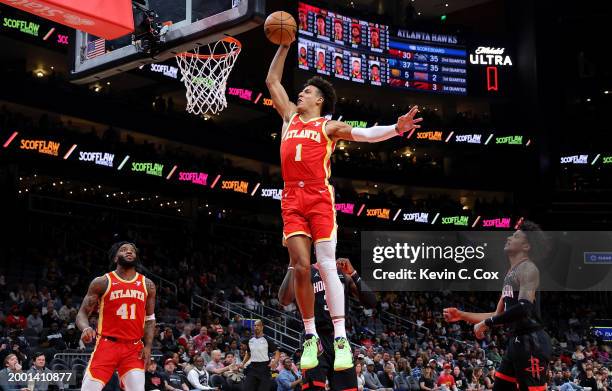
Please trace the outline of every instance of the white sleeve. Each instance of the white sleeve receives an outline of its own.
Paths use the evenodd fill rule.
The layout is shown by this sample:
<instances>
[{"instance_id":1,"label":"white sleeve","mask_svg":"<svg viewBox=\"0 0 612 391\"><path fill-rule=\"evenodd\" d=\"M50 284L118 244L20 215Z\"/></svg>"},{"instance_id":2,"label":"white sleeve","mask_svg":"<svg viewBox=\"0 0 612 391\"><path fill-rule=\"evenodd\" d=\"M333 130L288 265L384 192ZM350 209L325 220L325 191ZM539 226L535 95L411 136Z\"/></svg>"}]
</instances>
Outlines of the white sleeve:
<instances>
[{"instance_id":1,"label":"white sleeve","mask_svg":"<svg viewBox=\"0 0 612 391\"><path fill-rule=\"evenodd\" d=\"M352 136L355 141L366 142L370 143L384 141L398 135L398 133L396 130L396 125L391 125L387 126L375 126L368 128L360 128L356 127L352 128L351 133Z\"/></svg>"}]
</instances>

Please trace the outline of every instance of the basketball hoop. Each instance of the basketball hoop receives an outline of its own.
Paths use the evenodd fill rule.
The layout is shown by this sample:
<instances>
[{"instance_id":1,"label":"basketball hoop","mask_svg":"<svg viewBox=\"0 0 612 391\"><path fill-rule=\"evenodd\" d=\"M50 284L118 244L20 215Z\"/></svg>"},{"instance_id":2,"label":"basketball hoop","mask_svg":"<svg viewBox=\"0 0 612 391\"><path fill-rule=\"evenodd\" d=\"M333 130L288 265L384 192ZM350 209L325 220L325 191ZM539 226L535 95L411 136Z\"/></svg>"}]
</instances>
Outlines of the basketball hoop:
<instances>
[{"instance_id":1,"label":"basketball hoop","mask_svg":"<svg viewBox=\"0 0 612 391\"><path fill-rule=\"evenodd\" d=\"M177 62L182 74L182 80L185 85L187 102L186 111L196 115L215 114L228 107L225 94L227 79L241 50L241 42L232 37L226 37L219 41L195 48L192 52L184 52L176 55Z\"/></svg>"}]
</instances>

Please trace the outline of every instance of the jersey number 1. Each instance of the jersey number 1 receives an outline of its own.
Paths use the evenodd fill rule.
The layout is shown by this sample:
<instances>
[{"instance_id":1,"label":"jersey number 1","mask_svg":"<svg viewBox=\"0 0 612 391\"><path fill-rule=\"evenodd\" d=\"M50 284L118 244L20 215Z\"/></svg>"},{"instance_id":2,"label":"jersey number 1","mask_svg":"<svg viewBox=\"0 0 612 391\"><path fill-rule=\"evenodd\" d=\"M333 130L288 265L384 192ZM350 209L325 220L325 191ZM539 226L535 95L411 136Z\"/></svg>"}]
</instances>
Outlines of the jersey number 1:
<instances>
[{"instance_id":1,"label":"jersey number 1","mask_svg":"<svg viewBox=\"0 0 612 391\"><path fill-rule=\"evenodd\" d=\"M122 317L120 318L125 320L130 319L135 319L136 305L137 304L131 304L130 306L130 310L129 319L128 317L128 313L127 304L122 304L119 308L116 313L116 315Z\"/></svg>"},{"instance_id":2,"label":"jersey number 1","mask_svg":"<svg viewBox=\"0 0 612 391\"><path fill-rule=\"evenodd\" d=\"M301 161L302 149L302 144L297 144L296 147L295 161Z\"/></svg>"}]
</instances>

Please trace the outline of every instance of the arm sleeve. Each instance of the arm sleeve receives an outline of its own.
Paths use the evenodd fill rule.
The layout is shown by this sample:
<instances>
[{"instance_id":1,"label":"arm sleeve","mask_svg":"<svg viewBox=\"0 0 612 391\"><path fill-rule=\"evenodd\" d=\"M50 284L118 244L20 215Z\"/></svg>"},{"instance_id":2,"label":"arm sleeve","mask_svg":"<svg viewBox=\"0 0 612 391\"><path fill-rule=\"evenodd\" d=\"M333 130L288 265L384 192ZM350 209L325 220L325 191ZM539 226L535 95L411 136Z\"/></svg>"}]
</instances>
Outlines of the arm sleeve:
<instances>
[{"instance_id":1,"label":"arm sleeve","mask_svg":"<svg viewBox=\"0 0 612 391\"><path fill-rule=\"evenodd\" d=\"M530 315L533 309L533 304L529 300L521 299L518 304L513 306L509 308L501 314L492 317L485 320L485 324L488 326L500 325L517 321L526 317Z\"/></svg>"},{"instance_id":2,"label":"arm sleeve","mask_svg":"<svg viewBox=\"0 0 612 391\"><path fill-rule=\"evenodd\" d=\"M395 125L391 125L387 126L375 126L368 128L363 128L353 127L351 131L351 135L355 141L366 142L372 143L377 142L384 141L398 135Z\"/></svg>"}]
</instances>

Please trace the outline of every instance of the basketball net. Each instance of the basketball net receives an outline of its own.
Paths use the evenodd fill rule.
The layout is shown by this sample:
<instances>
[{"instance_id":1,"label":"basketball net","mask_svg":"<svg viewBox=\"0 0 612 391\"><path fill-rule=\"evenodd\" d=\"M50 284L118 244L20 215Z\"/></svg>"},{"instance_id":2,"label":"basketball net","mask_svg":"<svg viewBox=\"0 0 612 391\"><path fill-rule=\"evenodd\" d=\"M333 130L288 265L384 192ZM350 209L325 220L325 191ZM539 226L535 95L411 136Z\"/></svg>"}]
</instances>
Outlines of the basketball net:
<instances>
[{"instance_id":1,"label":"basketball net","mask_svg":"<svg viewBox=\"0 0 612 391\"><path fill-rule=\"evenodd\" d=\"M183 52L176 56L177 62L182 74L182 80L185 84L187 101L186 111L195 115L216 114L227 107L225 92L229 75L241 50L241 42L229 36L219 41L195 48L192 52Z\"/></svg>"}]
</instances>

